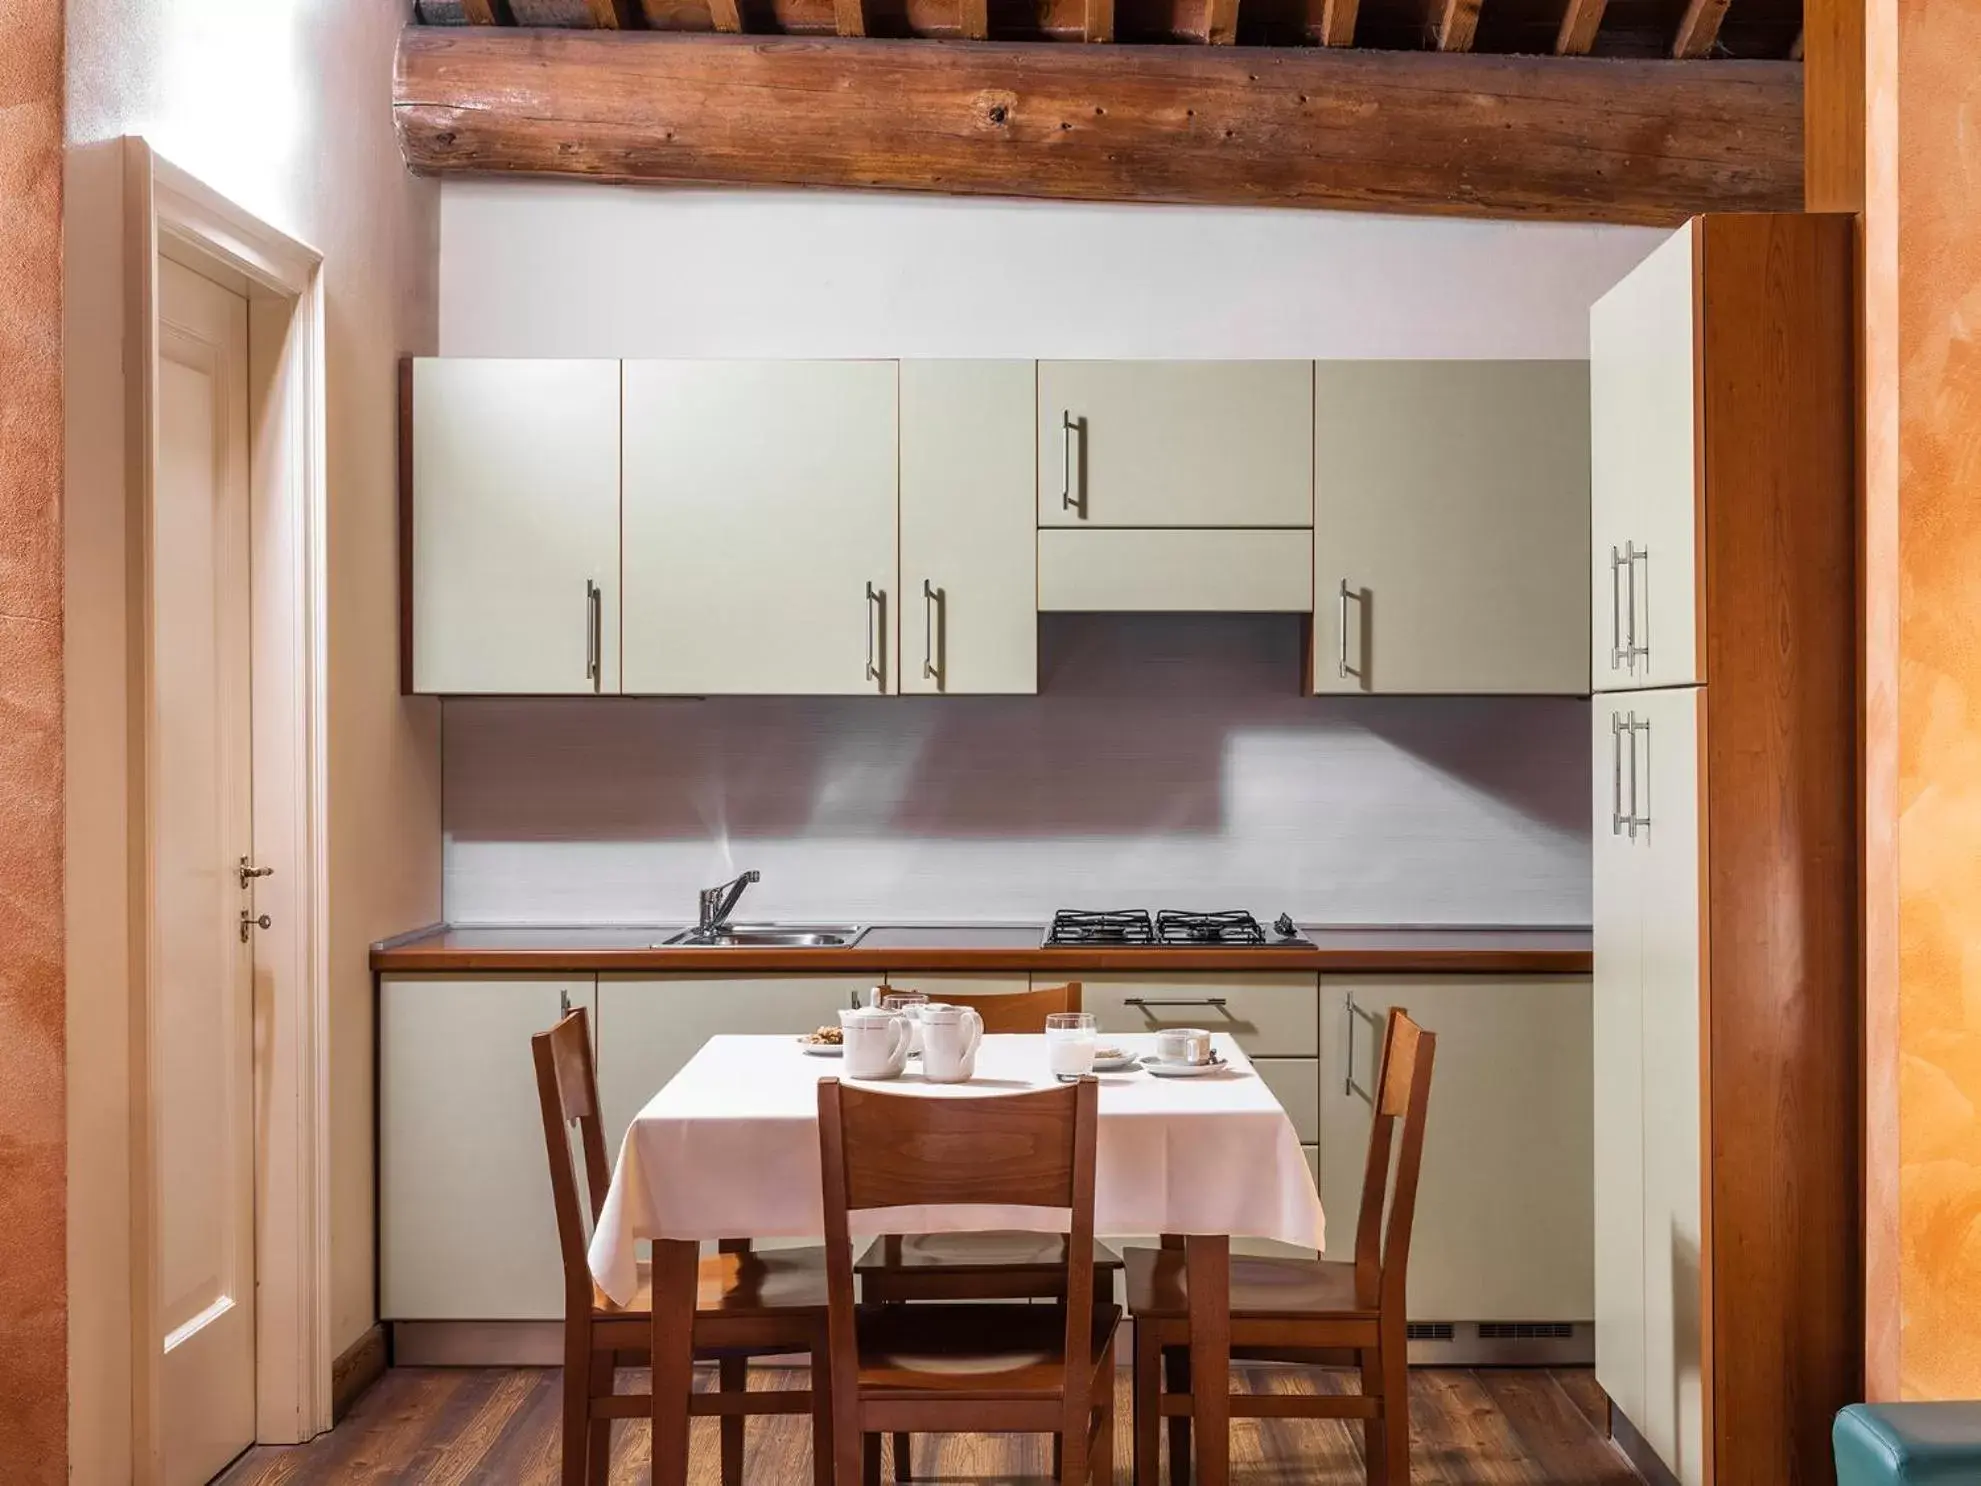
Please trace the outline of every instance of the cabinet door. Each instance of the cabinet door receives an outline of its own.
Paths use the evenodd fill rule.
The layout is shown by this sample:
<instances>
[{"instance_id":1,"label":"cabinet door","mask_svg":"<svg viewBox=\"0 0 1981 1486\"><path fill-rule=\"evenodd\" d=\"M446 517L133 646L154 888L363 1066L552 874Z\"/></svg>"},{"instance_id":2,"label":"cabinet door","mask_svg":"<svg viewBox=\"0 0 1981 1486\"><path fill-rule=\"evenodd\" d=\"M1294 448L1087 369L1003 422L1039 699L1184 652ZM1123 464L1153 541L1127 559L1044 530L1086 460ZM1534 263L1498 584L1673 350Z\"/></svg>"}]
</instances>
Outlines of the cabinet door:
<instances>
[{"instance_id":1,"label":"cabinet door","mask_svg":"<svg viewBox=\"0 0 1981 1486\"><path fill-rule=\"evenodd\" d=\"M719 1034L769 1034L801 1036L823 1025L836 1024L837 1014L875 982L872 976L765 976L712 974L636 977L600 976L598 1026L600 1103L608 1154L615 1162L625 1133L637 1113L710 1038Z\"/></svg>"},{"instance_id":2,"label":"cabinet door","mask_svg":"<svg viewBox=\"0 0 1981 1486\"><path fill-rule=\"evenodd\" d=\"M1315 691L1325 693L1582 694L1589 690L1587 561L1590 505L1587 365L1580 362L1392 361L1318 363L1315 369Z\"/></svg>"},{"instance_id":3,"label":"cabinet door","mask_svg":"<svg viewBox=\"0 0 1981 1486\"><path fill-rule=\"evenodd\" d=\"M882 361L624 362L625 690L653 694L859 694L895 690L897 494L896 364Z\"/></svg>"},{"instance_id":4,"label":"cabinet door","mask_svg":"<svg viewBox=\"0 0 1981 1486\"><path fill-rule=\"evenodd\" d=\"M1392 1005L1404 1007L1438 1042L1409 1265L1408 1315L1423 1321L1589 1321L1594 1313L1592 1262L1590 984L1585 977L1438 976L1432 977L1322 976L1321 981L1321 1182L1333 1258L1352 1259L1384 1015Z\"/></svg>"},{"instance_id":5,"label":"cabinet door","mask_svg":"<svg viewBox=\"0 0 1981 1486\"><path fill-rule=\"evenodd\" d=\"M564 1315L564 1283L530 1038L554 1025L568 1007L595 1005L593 978L545 976L386 976L380 981L378 1011L378 1163L380 1315L387 1320L552 1320Z\"/></svg>"},{"instance_id":6,"label":"cabinet door","mask_svg":"<svg viewBox=\"0 0 1981 1486\"><path fill-rule=\"evenodd\" d=\"M1312 366L1309 362L1063 361L1038 363L1038 518L1040 526L1221 527L1312 526Z\"/></svg>"},{"instance_id":7,"label":"cabinet door","mask_svg":"<svg viewBox=\"0 0 1981 1486\"><path fill-rule=\"evenodd\" d=\"M1641 965L1642 906L1640 896L1644 849L1620 824L1626 805L1624 725L1633 697L1599 697L1592 707L1593 1003L1593 1089L1596 1376L1606 1393L1639 1430L1645 1415L1644 1073Z\"/></svg>"},{"instance_id":8,"label":"cabinet door","mask_svg":"<svg viewBox=\"0 0 1981 1486\"><path fill-rule=\"evenodd\" d=\"M1696 547L1699 498L1696 472L1695 231L1689 224L1666 241L1592 308L1590 322L1592 525L1592 674L1596 690L1684 685L1706 680L1698 648Z\"/></svg>"},{"instance_id":9,"label":"cabinet door","mask_svg":"<svg viewBox=\"0 0 1981 1486\"><path fill-rule=\"evenodd\" d=\"M1647 1396L1642 1419L1633 1417L1647 1441L1686 1484L1704 1481L1706 1454L1702 1412L1701 1165L1701 936L1699 782L1700 708L1710 704L1706 693L1691 688L1642 693L1623 699L1639 721L1636 814L1650 823L1639 827L1639 896L1642 918L1644 1273Z\"/></svg>"},{"instance_id":10,"label":"cabinet door","mask_svg":"<svg viewBox=\"0 0 1981 1486\"><path fill-rule=\"evenodd\" d=\"M411 379L411 594L415 692L545 694L619 691L619 362L602 360L422 359L413 361Z\"/></svg>"},{"instance_id":11,"label":"cabinet door","mask_svg":"<svg viewBox=\"0 0 1981 1486\"><path fill-rule=\"evenodd\" d=\"M1032 362L913 361L901 363L900 500L900 566L902 585L901 693L1031 693L1037 690L1037 557L1035 505L1035 368Z\"/></svg>"}]
</instances>

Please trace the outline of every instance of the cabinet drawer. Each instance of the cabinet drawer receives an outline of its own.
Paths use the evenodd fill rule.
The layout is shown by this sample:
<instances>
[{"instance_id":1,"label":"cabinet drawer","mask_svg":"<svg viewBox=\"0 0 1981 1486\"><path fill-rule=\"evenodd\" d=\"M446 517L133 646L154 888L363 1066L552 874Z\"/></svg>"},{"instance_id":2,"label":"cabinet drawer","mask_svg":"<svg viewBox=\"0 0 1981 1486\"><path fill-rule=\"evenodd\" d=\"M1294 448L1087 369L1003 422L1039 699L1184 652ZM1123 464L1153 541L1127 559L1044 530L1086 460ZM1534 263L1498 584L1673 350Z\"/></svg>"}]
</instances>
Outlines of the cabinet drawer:
<instances>
[{"instance_id":1,"label":"cabinet drawer","mask_svg":"<svg viewBox=\"0 0 1981 1486\"><path fill-rule=\"evenodd\" d=\"M1093 1013L1102 1032L1141 1033L1172 1027L1199 1027L1231 1035L1251 1057L1312 1058L1318 1050L1317 979L1313 974L1270 974L1156 977L1126 974L1103 974L1084 977L1084 1008Z\"/></svg>"},{"instance_id":2,"label":"cabinet drawer","mask_svg":"<svg viewBox=\"0 0 1981 1486\"><path fill-rule=\"evenodd\" d=\"M975 996L1025 993L1031 989L1030 976L1024 973L967 972L929 973L905 971L887 973L886 982L890 988L922 991L932 999L940 1001L951 995Z\"/></svg>"},{"instance_id":3,"label":"cabinet drawer","mask_svg":"<svg viewBox=\"0 0 1981 1486\"><path fill-rule=\"evenodd\" d=\"M1039 534L1038 606L1041 612L1308 612L1313 608L1312 530L1150 530L1041 530Z\"/></svg>"}]
</instances>

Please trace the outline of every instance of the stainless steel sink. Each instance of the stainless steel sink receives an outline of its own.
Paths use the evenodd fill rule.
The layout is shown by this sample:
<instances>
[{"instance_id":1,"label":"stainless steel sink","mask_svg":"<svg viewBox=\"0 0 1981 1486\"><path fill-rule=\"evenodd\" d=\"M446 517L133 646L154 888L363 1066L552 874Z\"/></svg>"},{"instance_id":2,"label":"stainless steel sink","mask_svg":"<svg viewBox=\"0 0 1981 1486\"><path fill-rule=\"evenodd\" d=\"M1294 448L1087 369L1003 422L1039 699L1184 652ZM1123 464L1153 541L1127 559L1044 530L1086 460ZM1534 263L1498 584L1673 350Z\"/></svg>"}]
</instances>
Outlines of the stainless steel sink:
<instances>
[{"instance_id":1,"label":"stainless steel sink","mask_svg":"<svg viewBox=\"0 0 1981 1486\"><path fill-rule=\"evenodd\" d=\"M856 925L739 925L731 924L707 934L693 928L683 930L654 947L818 948L849 947L865 934L867 927Z\"/></svg>"}]
</instances>

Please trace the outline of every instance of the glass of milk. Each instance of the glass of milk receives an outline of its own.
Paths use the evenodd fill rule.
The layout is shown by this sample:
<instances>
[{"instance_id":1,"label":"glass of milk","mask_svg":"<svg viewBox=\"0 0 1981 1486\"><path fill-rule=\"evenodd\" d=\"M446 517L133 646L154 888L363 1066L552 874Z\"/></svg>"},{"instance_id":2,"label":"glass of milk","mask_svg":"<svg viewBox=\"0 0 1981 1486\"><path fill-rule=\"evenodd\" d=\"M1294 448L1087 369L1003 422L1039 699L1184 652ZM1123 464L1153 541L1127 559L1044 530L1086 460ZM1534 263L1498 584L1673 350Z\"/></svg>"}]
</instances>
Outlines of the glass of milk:
<instances>
[{"instance_id":1,"label":"glass of milk","mask_svg":"<svg viewBox=\"0 0 1981 1486\"><path fill-rule=\"evenodd\" d=\"M1096 1024L1093 1014L1082 1012L1051 1013L1046 1019L1045 1036L1049 1070L1060 1081L1069 1081L1092 1072L1096 1040Z\"/></svg>"}]
</instances>

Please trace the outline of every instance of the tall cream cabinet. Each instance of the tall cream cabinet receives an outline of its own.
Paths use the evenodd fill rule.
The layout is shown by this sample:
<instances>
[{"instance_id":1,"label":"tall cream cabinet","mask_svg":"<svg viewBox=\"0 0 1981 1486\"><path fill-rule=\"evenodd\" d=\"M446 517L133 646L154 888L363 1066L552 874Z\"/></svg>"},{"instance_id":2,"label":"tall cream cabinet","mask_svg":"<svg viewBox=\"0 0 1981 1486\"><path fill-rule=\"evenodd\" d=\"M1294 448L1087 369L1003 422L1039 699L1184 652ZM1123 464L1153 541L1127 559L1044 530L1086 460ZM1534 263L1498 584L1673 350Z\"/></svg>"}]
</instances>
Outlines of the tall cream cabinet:
<instances>
[{"instance_id":1,"label":"tall cream cabinet","mask_svg":"<svg viewBox=\"0 0 1981 1486\"><path fill-rule=\"evenodd\" d=\"M407 363L408 430L403 455L410 492L406 565L413 595L404 661L407 689L417 692L539 694L617 692L620 589L619 362L610 360L420 359Z\"/></svg>"},{"instance_id":2,"label":"tall cream cabinet","mask_svg":"<svg viewBox=\"0 0 1981 1486\"><path fill-rule=\"evenodd\" d=\"M387 1321L555 1320L563 1317L563 1281L530 1041L575 1006L596 1012L593 976L389 976L378 983L377 1092L380 1316Z\"/></svg>"},{"instance_id":3,"label":"tall cream cabinet","mask_svg":"<svg viewBox=\"0 0 1981 1486\"><path fill-rule=\"evenodd\" d=\"M884 694L899 690L893 659L900 607L897 573L897 364L891 361L626 361L623 365L624 690L662 694Z\"/></svg>"},{"instance_id":4,"label":"tall cream cabinet","mask_svg":"<svg viewBox=\"0 0 1981 1486\"><path fill-rule=\"evenodd\" d=\"M1038 363L1038 526L1043 527L1310 527L1313 521L1312 362L1044 361Z\"/></svg>"},{"instance_id":5,"label":"tall cream cabinet","mask_svg":"<svg viewBox=\"0 0 1981 1486\"><path fill-rule=\"evenodd\" d=\"M1031 693L1037 690L1037 551L1034 492L1035 367L1030 361L903 361L900 366L900 691L905 694Z\"/></svg>"},{"instance_id":6,"label":"tall cream cabinet","mask_svg":"<svg viewBox=\"0 0 1981 1486\"><path fill-rule=\"evenodd\" d=\"M1589 599L1582 573L1589 543L1590 471L1587 365L1580 361L1325 361L1315 366L1314 627L1312 688L1318 693L1461 694L1587 694Z\"/></svg>"},{"instance_id":7,"label":"tall cream cabinet","mask_svg":"<svg viewBox=\"0 0 1981 1486\"><path fill-rule=\"evenodd\" d=\"M1695 538L1700 488L1696 473L1699 442L1698 326L1694 288L1701 229L1696 222L1680 229L1593 307L1590 317L1589 417L1592 440L1591 496L1590 665L1595 690L1686 685L1706 681L1698 617L1700 556Z\"/></svg>"},{"instance_id":8,"label":"tall cream cabinet","mask_svg":"<svg viewBox=\"0 0 1981 1486\"><path fill-rule=\"evenodd\" d=\"M1833 1479L1828 1426L1837 1407L1861 1396L1862 1248L1859 1205L1854 421L1850 220L1836 216L1701 217L1664 243L1592 310L1592 805L1595 945L1593 1046L1597 1378L1611 1398L1614 1433L1633 1457L1689 1486L1808 1486Z\"/></svg>"},{"instance_id":9,"label":"tall cream cabinet","mask_svg":"<svg viewBox=\"0 0 1981 1486\"><path fill-rule=\"evenodd\" d=\"M1388 1009L1399 1006L1439 1039L1409 1267L1408 1317L1415 1323L1585 1324L1595 1318L1592 1269L1590 983L1585 977L1323 975L1320 980L1321 1192L1334 1257L1350 1254L1359 1210L1380 1043Z\"/></svg>"}]
</instances>

